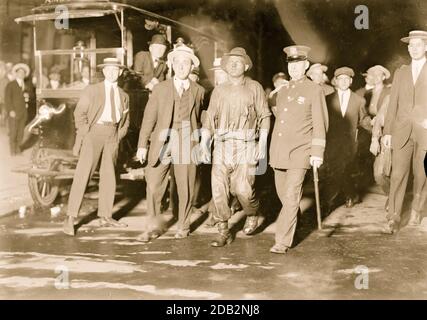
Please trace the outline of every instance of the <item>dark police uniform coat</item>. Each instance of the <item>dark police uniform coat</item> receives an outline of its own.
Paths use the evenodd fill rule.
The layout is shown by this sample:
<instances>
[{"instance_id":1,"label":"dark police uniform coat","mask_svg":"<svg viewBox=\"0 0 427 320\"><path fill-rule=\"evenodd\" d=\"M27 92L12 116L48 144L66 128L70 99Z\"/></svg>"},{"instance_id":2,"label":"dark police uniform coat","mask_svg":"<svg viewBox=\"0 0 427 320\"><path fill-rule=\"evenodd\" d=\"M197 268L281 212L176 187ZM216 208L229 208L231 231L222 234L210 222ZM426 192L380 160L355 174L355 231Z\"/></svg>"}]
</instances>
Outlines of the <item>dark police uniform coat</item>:
<instances>
[{"instance_id":1,"label":"dark police uniform coat","mask_svg":"<svg viewBox=\"0 0 427 320\"><path fill-rule=\"evenodd\" d=\"M315 156L323 158L326 142L326 133L329 124L328 113L324 95L322 87L305 77L297 81L290 81L289 85L282 87L277 96L277 104L276 119L271 140L270 153L270 164L273 168L282 169L290 169L294 168L309 169L310 165L309 160L310 156Z\"/></svg>"}]
</instances>

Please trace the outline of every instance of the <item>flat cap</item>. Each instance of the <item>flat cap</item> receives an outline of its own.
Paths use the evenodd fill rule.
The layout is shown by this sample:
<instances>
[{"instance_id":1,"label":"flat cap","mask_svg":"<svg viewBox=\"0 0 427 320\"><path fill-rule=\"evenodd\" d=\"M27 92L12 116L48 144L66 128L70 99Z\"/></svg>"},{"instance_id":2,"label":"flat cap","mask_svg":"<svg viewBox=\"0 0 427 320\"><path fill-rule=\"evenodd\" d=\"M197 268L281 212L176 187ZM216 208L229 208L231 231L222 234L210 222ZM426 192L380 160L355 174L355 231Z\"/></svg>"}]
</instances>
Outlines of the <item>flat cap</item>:
<instances>
[{"instance_id":1,"label":"flat cap","mask_svg":"<svg viewBox=\"0 0 427 320\"><path fill-rule=\"evenodd\" d=\"M384 67L380 65L375 65L367 70L367 72L362 74L364 76L368 75L369 74L375 75L379 75L383 74L385 76L385 80L386 79L390 78L391 74L390 74L389 70Z\"/></svg>"},{"instance_id":2,"label":"flat cap","mask_svg":"<svg viewBox=\"0 0 427 320\"><path fill-rule=\"evenodd\" d=\"M340 76L341 75L346 75L350 77L354 77L354 72L352 68L346 67L341 67L337 69L336 69L334 73L334 77L336 78Z\"/></svg>"}]
</instances>

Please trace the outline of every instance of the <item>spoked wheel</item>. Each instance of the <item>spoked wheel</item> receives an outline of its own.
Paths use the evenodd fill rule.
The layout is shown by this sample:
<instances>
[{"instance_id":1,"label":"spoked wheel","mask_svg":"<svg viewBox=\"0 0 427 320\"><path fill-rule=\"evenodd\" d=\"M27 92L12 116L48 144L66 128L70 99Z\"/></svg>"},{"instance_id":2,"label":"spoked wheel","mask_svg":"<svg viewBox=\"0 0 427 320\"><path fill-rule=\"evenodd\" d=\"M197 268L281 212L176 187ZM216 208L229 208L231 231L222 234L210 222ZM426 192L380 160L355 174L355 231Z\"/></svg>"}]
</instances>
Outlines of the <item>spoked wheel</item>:
<instances>
[{"instance_id":1,"label":"spoked wheel","mask_svg":"<svg viewBox=\"0 0 427 320\"><path fill-rule=\"evenodd\" d=\"M30 192L36 206L41 207L48 207L52 205L57 197L59 192L59 187L58 182L53 179L52 177L39 175L29 175L28 180ZM32 153L32 162L35 167L39 169L45 169L52 170L54 165L52 160L47 159L48 152L46 149L35 146Z\"/></svg>"}]
</instances>

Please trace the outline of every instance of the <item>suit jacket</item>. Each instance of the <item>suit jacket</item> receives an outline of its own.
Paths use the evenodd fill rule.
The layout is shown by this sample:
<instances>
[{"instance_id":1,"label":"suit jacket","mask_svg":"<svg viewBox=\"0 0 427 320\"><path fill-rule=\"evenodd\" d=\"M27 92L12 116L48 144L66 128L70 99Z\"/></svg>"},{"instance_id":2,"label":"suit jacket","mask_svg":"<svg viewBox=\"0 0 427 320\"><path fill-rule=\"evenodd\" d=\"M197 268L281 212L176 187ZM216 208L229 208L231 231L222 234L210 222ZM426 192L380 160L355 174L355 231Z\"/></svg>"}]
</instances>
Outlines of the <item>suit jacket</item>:
<instances>
[{"instance_id":1,"label":"suit jacket","mask_svg":"<svg viewBox=\"0 0 427 320\"><path fill-rule=\"evenodd\" d=\"M302 168L309 169L310 165L309 160L311 155L323 158L326 142L326 135L329 121L323 88L305 77L297 81L291 80L288 85L282 87L278 93L277 100L277 110L275 113L276 118L272 135L270 149L270 165L274 168L281 169Z\"/></svg>"},{"instance_id":2,"label":"suit jacket","mask_svg":"<svg viewBox=\"0 0 427 320\"><path fill-rule=\"evenodd\" d=\"M74 112L75 124L77 130L74 150L76 151L80 149L83 140L90 129L99 119L103 111L105 103L105 88L104 81L103 81L96 84L90 85L83 91L78 102ZM120 103L121 113L121 118L118 125L117 144L126 135L129 125L129 96L120 87L119 89L121 104Z\"/></svg>"},{"instance_id":3,"label":"suit jacket","mask_svg":"<svg viewBox=\"0 0 427 320\"><path fill-rule=\"evenodd\" d=\"M376 109L376 114L374 113L370 112L370 105L372 98L372 90L368 90L364 87L357 90L356 93L362 97L366 100L366 109L368 113L371 117L373 117L377 114L380 113L382 107L384 107L384 102L386 98L386 97L390 95L390 87L385 85L384 84L383 90L382 88L377 104Z\"/></svg>"},{"instance_id":4,"label":"suit jacket","mask_svg":"<svg viewBox=\"0 0 427 320\"><path fill-rule=\"evenodd\" d=\"M420 147L427 150L427 131L422 127L421 122L427 118L427 62L422 69L414 86L412 74L412 69L411 65L402 65L395 73L392 85L389 105L384 127L384 134L392 135L392 148L397 149L403 148L409 139L413 129L415 138Z\"/></svg>"},{"instance_id":5,"label":"suit jacket","mask_svg":"<svg viewBox=\"0 0 427 320\"><path fill-rule=\"evenodd\" d=\"M16 118L19 119L27 117L27 110L24 95L24 93L16 80L10 82L6 85L5 94L5 104L7 112L14 111L16 114Z\"/></svg>"},{"instance_id":6,"label":"suit jacket","mask_svg":"<svg viewBox=\"0 0 427 320\"><path fill-rule=\"evenodd\" d=\"M138 72L142 73L142 81L143 87L149 83L154 76L160 81L165 80L165 76L167 71L167 64L163 61L159 61L158 67L154 68L152 57L150 51L142 51L135 54L134 65L134 70Z\"/></svg>"},{"instance_id":7,"label":"suit jacket","mask_svg":"<svg viewBox=\"0 0 427 320\"><path fill-rule=\"evenodd\" d=\"M159 159L160 153L165 143L164 139L161 138L165 132L169 132L172 126L174 102L174 84L173 79L169 79L160 83L155 86L151 95L145 108L144 114L140 131L138 146L140 148L149 148L148 157L148 164L152 166L156 165ZM190 80L190 118L191 132L201 128L201 114L205 90L201 86Z\"/></svg>"},{"instance_id":8,"label":"suit jacket","mask_svg":"<svg viewBox=\"0 0 427 320\"><path fill-rule=\"evenodd\" d=\"M342 115L339 99L338 92L333 93L327 97L327 103L330 120L330 125L327 137L328 148L329 150L337 148L337 146L346 146L352 155L355 155L357 148L357 140L358 126L362 127L368 131L372 130L370 123L370 118L365 107L365 99L361 97L352 91L351 91L347 109L344 118Z\"/></svg>"}]
</instances>

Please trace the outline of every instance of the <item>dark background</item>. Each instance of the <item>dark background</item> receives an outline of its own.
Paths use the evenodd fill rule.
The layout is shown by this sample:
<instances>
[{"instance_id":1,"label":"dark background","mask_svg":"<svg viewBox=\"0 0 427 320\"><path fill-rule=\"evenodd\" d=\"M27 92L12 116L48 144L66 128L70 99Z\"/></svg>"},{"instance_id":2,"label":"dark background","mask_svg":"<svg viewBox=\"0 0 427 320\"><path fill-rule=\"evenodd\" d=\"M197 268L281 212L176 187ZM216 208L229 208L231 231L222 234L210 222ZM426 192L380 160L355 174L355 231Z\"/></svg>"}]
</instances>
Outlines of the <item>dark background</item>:
<instances>
[{"instance_id":1,"label":"dark background","mask_svg":"<svg viewBox=\"0 0 427 320\"><path fill-rule=\"evenodd\" d=\"M261 82L265 87L272 86L271 78L274 73L286 70L282 48L293 43L311 46L310 58L311 62L321 62L329 66L328 74L331 78L334 68L345 65L355 68L356 74L354 88L363 85L360 73L375 64L381 64L387 67L393 72L399 65L408 61L406 46L399 39L413 29L427 29L427 1L414 0L277 0L130 0L118 1L134 5L189 24L203 31L208 32L224 40L223 52L235 46L244 46L254 61L254 67L250 75ZM30 9L43 3L43 0L1 0L0 5L0 59L13 62L24 61L32 64L32 36L29 28L15 23L12 19L31 13ZM357 5L366 5L369 10L369 30L357 30L353 24L357 15L354 10Z\"/></svg>"}]
</instances>

